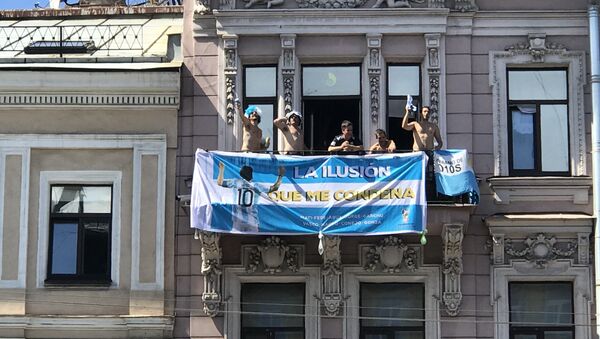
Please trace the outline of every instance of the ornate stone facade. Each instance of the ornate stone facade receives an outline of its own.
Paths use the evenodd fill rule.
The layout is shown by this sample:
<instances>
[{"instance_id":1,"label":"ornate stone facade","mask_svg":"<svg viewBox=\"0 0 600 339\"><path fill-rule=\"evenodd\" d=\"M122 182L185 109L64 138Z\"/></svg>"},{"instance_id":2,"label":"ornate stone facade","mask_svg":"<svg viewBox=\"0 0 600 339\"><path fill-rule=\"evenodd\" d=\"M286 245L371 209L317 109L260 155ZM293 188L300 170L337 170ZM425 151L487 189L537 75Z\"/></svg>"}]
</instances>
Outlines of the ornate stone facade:
<instances>
[{"instance_id":1,"label":"ornate stone facade","mask_svg":"<svg viewBox=\"0 0 600 339\"><path fill-rule=\"evenodd\" d=\"M440 65L440 48L441 34L425 34L425 40L427 53L426 62L426 69L429 81L429 102L431 121L437 124L439 123L440 97L440 76L441 72Z\"/></svg>"},{"instance_id":2,"label":"ornate stone facade","mask_svg":"<svg viewBox=\"0 0 600 339\"><path fill-rule=\"evenodd\" d=\"M531 262L538 268L545 268L548 262L560 258L571 258L577 249L578 243L576 240L569 240L562 243L562 244L553 236L541 233L536 235L531 235L521 242L516 244L510 239L505 240L505 248L506 254L515 259L525 259L530 262Z\"/></svg>"},{"instance_id":3,"label":"ornate stone facade","mask_svg":"<svg viewBox=\"0 0 600 339\"><path fill-rule=\"evenodd\" d=\"M295 72L296 67L295 44L296 34L284 34L280 36L282 52L281 59L281 77L283 84L283 91L284 111L285 115L294 109L294 94Z\"/></svg>"},{"instance_id":4,"label":"ornate stone facade","mask_svg":"<svg viewBox=\"0 0 600 339\"><path fill-rule=\"evenodd\" d=\"M225 88L226 110L226 116L227 124L233 124L235 113L235 103L234 101L237 95L236 86L238 69L237 52L237 44L238 40L237 36L229 36L223 38L224 59Z\"/></svg>"},{"instance_id":5,"label":"ornate stone facade","mask_svg":"<svg viewBox=\"0 0 600 339\"><path fill-rule=\"evenodd\" d=\"M400 238L393 236L389 236L382 240L376 245L368 248L363 260L364 264L364 270L371 272L379 271L385 273L398 273L402 271L414 271L417 267L417 254L415 249L404 244Z\"/></svg>"},{"instance_id":6,"label":"ornate stone facade","mask_svg":"<svg viewBox=\"0 0 600 339\"><path fill-rule=\"evenodd\" d=\"M201 272L204 276L204 287L202 295L203 309L206 314L212 317L217 316L222 299L221 292L221 277L222 273L221 266L221 249L219 246L219 240L220 236L218 233L206 232L197 232L196 236L201 242L201 255L202 263Z\"/></svg>"},{"instance_id":7,"label":"ornate stone facade","mask_svg":"<svg viewBox=\"0 0 600 339\"><path fill-rule=\"evenodd\" d=\"M380 98L381 66L382 62L381 51L381 46L382 34L367 34L366 38L367 42L367 47L369 52L367 57L368 59L368 68L370 99L369 107L370 109L370 115L373 122L376 123L380 113Z\"/></svg>"},{"instance_id":8,"label":"ornate stone facade","mask_svg":"<svg viewBox=\"0 0 600 339\"><path fill-rule=\"evenodd\" d=\"M336 316L338 315L343 304L343 298L341 292L341 259L340 246L341 238L338 236L333 237L325 236L322 239L324 244L323 252L322 281L322 292L320 300L325 312L326 316Z\"/></svg>"},{"instance_id":9,"label":"ornate stone facade","mask_svg":"<svg viewBox=\"0 0 600 339\"><path fill-rule=\"evenodd\" d=\"M285 241L275 235L267 238L258 245L251 247L250 251L248 254L246 268L247 272L252 273L256 272L260 270L264 273L275 274L285 271L296 272L299 267L299 254L297 248L293 246L289 246Z\"/></svg>"},{"instance_id":10,"label":"ornate stone facade","mask_svg":"<svg viewBox=\"0 0 600 339\"><path fill-rule=\"evenodd\" d=\"M442 301L446 307L446 312L451 316L457 316L462 302L461 281L461 275L463 271L462 258L462 253L463 229L462 225L445 225L442 233L443 245L443 263L442 268L444 275L444 289L442 297Z\"/></svg>"}]
</instances>

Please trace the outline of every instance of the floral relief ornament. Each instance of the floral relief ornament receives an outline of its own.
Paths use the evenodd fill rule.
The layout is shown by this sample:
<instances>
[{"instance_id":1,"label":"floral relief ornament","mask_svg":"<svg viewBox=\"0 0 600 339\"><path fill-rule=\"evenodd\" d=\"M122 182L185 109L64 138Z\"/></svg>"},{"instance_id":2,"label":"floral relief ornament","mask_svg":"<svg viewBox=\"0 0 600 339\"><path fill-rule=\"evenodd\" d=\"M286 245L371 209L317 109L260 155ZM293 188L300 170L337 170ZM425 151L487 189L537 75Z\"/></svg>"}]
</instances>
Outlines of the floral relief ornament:
<instances>
[{"instance_id":1,"label":"floral relief ornament","mask_svg":"<svg viewBox=\"0 0 600 339\"><path fill-rule=\"evenodd\" d=\"M287 245L287 243L278 237L272 236L263 241L261 244L253 248L249 256L249 262L246 268L248 272L255 272L261 265L264 273L274 274L282 272L286 268L293 272L297 272L299 268L298 265L298 254L296 249Z\"/></svg>"},{"instance_id":2,"label":"floral relief ornament","mask_svg":"<svg viewBox=\"0 0 600 339\"><path fill-rule=\"evenodd\" d=\"M405 244L398 237L390 236L381 241L376 246L369 248L366 254L366 263L364 267L365 271L375 271L380 265L383 272L388 273L397 273L401 272L403 266L412 271L416 270L416 252Z\"/></svg>"},{"instance_id":3,"label":"floral relief ornament","mask_svg":"<svg viewBox=\"0 0 600 339\"><path fill-rule=\"evenodd\" d=\"M566 244L566 248L559 247L558 242L554 236L547 236L541 233L534 236L530 236L522 242L523 248L519 250L515 248L511 239L505 239L505 245L506 253L515 258L523 258L534 263L537 268L545 268L548 262L560 258L569 258L574 254L577 249L577 241L575 240L568 241Z\"/></svg>"}]
</instances>

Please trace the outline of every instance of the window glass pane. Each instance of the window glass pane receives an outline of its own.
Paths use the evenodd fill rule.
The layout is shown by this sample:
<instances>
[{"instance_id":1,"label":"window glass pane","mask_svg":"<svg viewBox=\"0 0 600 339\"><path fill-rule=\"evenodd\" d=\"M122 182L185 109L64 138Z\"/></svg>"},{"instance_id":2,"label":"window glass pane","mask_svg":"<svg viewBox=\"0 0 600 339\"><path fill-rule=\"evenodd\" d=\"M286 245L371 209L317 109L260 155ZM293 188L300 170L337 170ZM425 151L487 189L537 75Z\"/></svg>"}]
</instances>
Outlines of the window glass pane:
<instances>
[{"instance_id":1,"label":"window glass pane","mask_svg":"<svg viewBox=\"0 0 600 339\"><path fill-rule=\"evenodd\" d=\"M259 126L262 131L263 140L267 137L271 138L270 143L268 150L273 151L273 128L274 112L274 108L272 104L252 104L258 107L261 111L261 121L259 124Z\"/></svg>"},{"instance_id":2,"label":"window glass pane","mask_svg":"<svg viewBox=\"0 0 600 339\"><path fill-rule=\"evenodd\" d=\"M364 317L379 318L377 319L361 319L361 326L370 327L413 326L423 326L422 321L408 321L399 319L413 319L424 320L424 284L386 283L379 284L375 283L363 283L361 286L360 296L361 316Z\"/></svg>"},{"instance_id":3,"label":"window glass pane","mask_svg":"<svg viewBox=\"0 0 600 339\"><path fill-rule=\"evenodd\" d=\"M78 213L82 187L80 186L52 186L51 192L52 198L51 213Z\"/></svg>"},{"instance_id":4,"label":"window glass pane","mask_svg":"<svg viewBox=\"0 0 600 339\"><path fill-rule=\"evenodd\" d=\"M84 204L83 209L83 213L111 213L111 187L105 187L88 186L83 188L82 196Z\"/></svg>"},{"instance_id":5,"label":"window glass pane","mask_svg":"<svg viewBox=\"0 0 600 339\"><path fill-rule=\"evenodd\" d=\"M242 314L242 327L304 327L304 299L305 289L304 284L243 284L241 297L242 303L242 312L256 312L262 314Z\"/></svg>"},{"instance_id":6,"label":"window glass pane","mask_svg":"<svg viewBox=\"0 0 600 339\"><path fill-rule=\"evenodd\" d=\"M534 124L535 106L522 105L517 107L512 107L512 145L513 169L534 169L534 151L535 147L534 140Z\"/></svg>"},{"instance_id":7,"label":"window glass pane","mask_svg":"<svg viewBox=\"0 0 600 339\"><path fill-rule=\"evenodd\" d=\"M77 274L77 236L78 225L75 223L54 223L53 227L52 242L52 274Z\"/></svg>"},{"instance_id":8,"label":"window glass pane","mask_svg":"<svg viewBox=\"0 0 600 339\"><path fill-rule=\"evenodd\" d=\"M525 71L509 71L509 100L567 100L567 90L566 71L562 70L529 70Z\"/></svg>"},{"instance_id":9,"label":"window glass pane","mask_svg":"<svg viewBox=\"0 0 600 339\"><path fill-rule=\"evenodd\" d=\"M276 339L303 339L304 337L304 332L302 331L276 331L274 337Z\"/></svg>"},{"instance_id":10,"label":"window glass pane","mask_svg":"<svg viewBox=\"0 0 600 339\"><path fill-rule=\"evenodd\" d=\"M572 339L574 334L570 331L545 331L544 334L544 339Z\"/></svg>"},{"instance_id":11,"label":"window glass pane","mask_svg":"<svg viewBox=\"0 0 600 339\"><path fill-rule=\"evenodd\" d=\"M541 105L541 142L542 164L542 171L546 171L567 172L569 164L568 153L569 155L568 142L568 114L566 105Z\"/></svg>"},{"instance_id":12,"label":"window glass pane","mask_svg":"<svg viewBox=\"0 0 600 339\"><path fill-rule=\"evenodd\" d=\"M360 66L335 66L333 67L303 67L303 96L309 96L340 95L360 95Z\"/></svg>"},{"instance_id":13,"label":"window glass pane","mask_svg":"<svg viewBox=\"0 0 600 339\"><path fill-rule=\"evenodd\" d=\"M572 325L572 285L569 283L511 283L509 287L510 289L510 321L513 323L520 323L525 324L532 323L540 326L544 324L551 325Z\"/></svg>"},{"instance_id":14,"label":"window glass pane","mask_svg":"<svg viewBox=\"0 0 600 339\"><path fill-rule=\"evenodd\" d=\"M248 67L244 69L246 73L245 82L245 87L246 97L274 97L276 94L276 67Z\"/></svg>"},{"instance_id":15,"label":"window glass pane","mask_svg":"<svg viewBox=\"0 0 600 339\"><path fill-rule=\"evenodd\" d=\"M537 339L537 336L534 334L516 334L514 337L514 339Z\"/></svg>"},{"instance_id":16,"label":"window glass pane","mask_svg":"<svg viewBox=\"0 0 600 339\"><path fill-rule=\"evenodd\" d=\"M420 77L419 70L419 66L388 66L388 94L392 96L401 95L411 95L416 96L420 95L419 81ZM402 109L402 115L404 112Z\"/></svg>"},{"instance_id":17,"label":"window glass pane","mask_svg":"<svg viewBox=\"0 0 600 339\"><path fill-rule=\"evenodd\" d=\"M422 331L397 331L396 330L394 339L423 339L424 337L424 332Z\"/></svg>"},{"instance_id":18,"label":"window glass pane","mask_svg":"<svg viewBox=\"0 0 600 339\"><path fill-rule=\"evenodd\" d=\"M90 222L83 222L84 234L83 264L84 274L97 275L108 275L108 259L110 254L109 239L109 222L102 222L88 221Z\"/></svg>"}]
</instances>

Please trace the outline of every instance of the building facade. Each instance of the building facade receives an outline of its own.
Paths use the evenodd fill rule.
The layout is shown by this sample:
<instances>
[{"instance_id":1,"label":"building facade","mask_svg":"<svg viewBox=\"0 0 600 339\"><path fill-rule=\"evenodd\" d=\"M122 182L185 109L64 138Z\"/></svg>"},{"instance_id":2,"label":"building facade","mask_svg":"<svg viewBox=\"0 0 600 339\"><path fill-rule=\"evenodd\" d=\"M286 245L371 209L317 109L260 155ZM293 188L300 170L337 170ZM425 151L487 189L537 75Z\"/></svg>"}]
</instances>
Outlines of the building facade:
<instances>
[{"instance_id":1,"label":"building facade","mask_svg":"<svg viewBox=\"0 0 600 339\"><path fill-rule=\"evenodd\" d=\"M177 132L177 114L179 105L181 8L175 7L130 8L98 7L0 12L0 156L0 338L171 338L174 322L174 215Z\"/></svg>"},{"instance_id":2,"label":"building facade","mask_svg":"<svg viewBox=\"0 0 600 339\"><path fill-rule=\"evenodd\" d=\"M344 119L354 122L354 133L370 145L378 128L386 129L400 149L410 149L412 139L399 128L407 93L430 108L448 149L467 149L480 182L480 202L429 200L427 244L421 244L417 235L324 238L325 254L318 255L318 237L267 237L198 233L189 228L189 209L184 198L177 209L175 338L516 338L593 338L595 331L593 276L591 245L593 226L591 165L588 7L589 1L501 1L484 0L366 1L336 0L184 1L183 65L177 176L178 194L185 197L190 191L195 149L237 151L241 144L241 124L234 111L234 99L239 96L244 106L258 105L263 109L262 130L274 140L272 150L282 149L283 137L274 132L270 122L294 109L303 113L307 148L316 152L324 150Z\"/></svg>"}]
</instances>

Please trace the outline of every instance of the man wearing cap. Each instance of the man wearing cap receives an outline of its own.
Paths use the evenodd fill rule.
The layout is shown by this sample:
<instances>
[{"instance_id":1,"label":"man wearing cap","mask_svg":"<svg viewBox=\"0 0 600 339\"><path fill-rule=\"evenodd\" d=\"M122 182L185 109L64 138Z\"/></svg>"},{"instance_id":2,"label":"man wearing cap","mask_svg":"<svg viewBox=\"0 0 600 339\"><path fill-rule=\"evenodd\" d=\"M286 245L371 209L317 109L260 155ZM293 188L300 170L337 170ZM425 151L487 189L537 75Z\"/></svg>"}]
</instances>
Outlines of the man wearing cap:
<instances>
[{"instance_id":1,"label":"man wearing cap","mask_svg":"<svg viewBox=\"0 0 600 339\"><path fill-rule=\"evenodd\" d=\"M262 130L258 127L261 120L261 111L259 107L252 105L248 106L244 113L242 112L240 100L236 98L235 100L236 108L241 119L243 127L242 144L241 151L248 152L254 152L266 150L269 146L270 142L270 137L266 137L263 143L262 136Z\"/></svg>"},{"instance_id":2,"label":"man wearing cap","mask_svg":"<svg viewBox=\"0 0 600 339\"><path fill-rule=\"evenodd\" d=\"M302 114L296 111L292 111L287 113L284 117L274 120L274 125L282 131L285 139L283 154L294 155L300 155L305 148L304 140L304 136L301 125Z\"/></svg>"}]
</instances>

